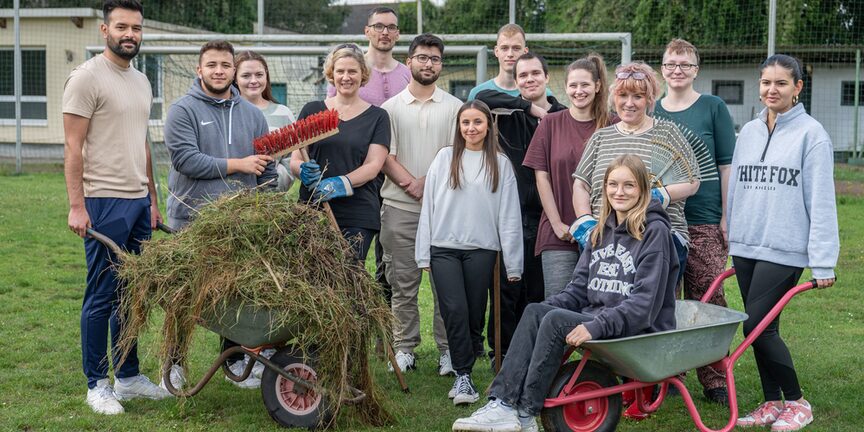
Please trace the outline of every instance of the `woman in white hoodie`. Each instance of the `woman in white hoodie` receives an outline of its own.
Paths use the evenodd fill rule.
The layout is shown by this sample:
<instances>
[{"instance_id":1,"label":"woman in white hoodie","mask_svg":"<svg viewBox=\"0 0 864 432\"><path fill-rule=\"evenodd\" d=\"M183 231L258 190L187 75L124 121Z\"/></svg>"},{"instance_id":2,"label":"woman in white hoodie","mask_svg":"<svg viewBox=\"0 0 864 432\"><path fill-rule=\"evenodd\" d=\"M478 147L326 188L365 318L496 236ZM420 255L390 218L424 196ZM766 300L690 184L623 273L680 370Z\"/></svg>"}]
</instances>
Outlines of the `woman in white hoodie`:
<instances>
[{"instance_id":1,"label":"woman in white hoodie","mask_svg":"<svg viewBox=\"0 0 864 432\"><path fill-rule=\"evenodd\" d=\"M784 294L797 283L805 267L810 267L820 289L832 286L835 280L834 270L840 250L833 179L833 151L830 137L821 125L806 113L798 98L803 86L801 67L795 58L785 55L773 55L760 66L760 99L766 108L742 128L734 151L727 203L729 230L729 247L748 319L743 328L745 335L750 333ZM738 426L771 426L771 431L792 431L801 429L814 420L810 405L803 397L789 350L779 335L779 317L752 343L761 381L765 402L748 415L738 419Z\"/></svg>"},{"instance_id":2,"label":"woman in white hoodie","mask_svg":"<svg viewBox=\"0 0 864 432\"><path fill-rule=\"evenodd\" d=\"M444 147L438 152L427 173L415 246L415 258L419 268L431 271L437 292L437 300L446 329L453 367L458 375L449 394L455 405L477 402L479 395L470 377L476 354L483 352L483 327L485 319L487 289L491 285L497 252L502 251L508 281L519 281L523 270L523 247L521 213L515 174L510 162L500 149L489 108L485 103L475 100L464 104L457 113L458 128L451 147Z\"/></svg>"}]
</instances>

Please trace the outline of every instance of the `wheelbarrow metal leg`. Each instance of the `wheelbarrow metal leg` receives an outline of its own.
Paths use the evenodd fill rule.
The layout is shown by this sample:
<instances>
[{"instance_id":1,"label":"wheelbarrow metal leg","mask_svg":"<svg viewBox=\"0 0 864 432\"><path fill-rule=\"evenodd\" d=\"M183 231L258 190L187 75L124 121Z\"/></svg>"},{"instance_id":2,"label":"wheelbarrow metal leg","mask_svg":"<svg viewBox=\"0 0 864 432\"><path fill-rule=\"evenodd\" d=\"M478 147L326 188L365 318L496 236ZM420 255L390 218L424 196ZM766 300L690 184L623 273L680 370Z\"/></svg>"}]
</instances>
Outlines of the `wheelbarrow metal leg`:
<instances>
[{"instance_id":1,"label":"wheelbarrow metal leg","mask_svg":"<svg viewBox=\"0 0 864 432\"><path fill-rule=\"evenodd\" d=\"M224 351L220 355L200 380L191 389L187 390L176 389L171 382L170 375L172 363L168 362L163 366L162 375L163 381L168 392L177 397L190 397L196 395L210 380L213 376L220 368L225 367L227 376L231 379L237 381L245 380L251 372L251 364L247 368L242 376L238 377L232 373L224 366L226 361L234 354L239 353L248 353L244 348L238 346L229 348Z\"/></svg>"}]
</instances>

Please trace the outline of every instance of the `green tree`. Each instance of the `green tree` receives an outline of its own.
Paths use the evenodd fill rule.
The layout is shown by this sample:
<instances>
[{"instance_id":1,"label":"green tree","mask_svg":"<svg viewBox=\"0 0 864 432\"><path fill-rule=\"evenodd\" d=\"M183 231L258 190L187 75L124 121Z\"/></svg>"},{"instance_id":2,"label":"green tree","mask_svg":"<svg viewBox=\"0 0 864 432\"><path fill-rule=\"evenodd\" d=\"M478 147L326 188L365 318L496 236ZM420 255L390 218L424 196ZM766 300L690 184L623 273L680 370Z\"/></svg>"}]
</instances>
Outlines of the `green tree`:
<instances>
[{"instance_id":1,"label":"green tree","mask_svg":"<svg viewBox=\"0 0 864 432\"><path fill-rule=\"evenodd\" d=\"M330 0L265 0L265 25L304 34L340 33L342 23L350 11L347 7L333 5L334 1Z\"/></svg>"}]
</instances>

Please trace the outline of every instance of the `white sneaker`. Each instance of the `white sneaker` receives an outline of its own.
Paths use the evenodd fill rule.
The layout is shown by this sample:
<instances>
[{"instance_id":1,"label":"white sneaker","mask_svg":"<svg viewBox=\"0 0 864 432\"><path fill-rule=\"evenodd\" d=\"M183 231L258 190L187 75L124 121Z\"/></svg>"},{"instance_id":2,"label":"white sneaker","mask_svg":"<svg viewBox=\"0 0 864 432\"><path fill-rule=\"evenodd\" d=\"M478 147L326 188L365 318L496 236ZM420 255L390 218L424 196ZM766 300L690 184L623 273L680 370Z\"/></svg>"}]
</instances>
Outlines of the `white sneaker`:
<instances>
[{"instance_id":1,"label":"white sneaker","mask_svg":"<svg viewBox=\"0 0 864 432\"><path fill-rule=\"evenodd\" d=\"M402 372L406 372L408 370L416 370L415 357L413 353L398 351L395 355L396 362L398 366ZM388 363L388 371L393 372L394 370L392 364Z\"/></svg>"},{"instance_id":2,"label":"white sneaker","mask_svg":"<svg viewBox=\"0 0 864 432\"><path fill-rule=\"evenodd\" d=\"M227 375L225 378L227 381L240 388L247 389L253 389L260 388L261 380L250 373L250 376L246 380L238 382L230 379ZM248 364L246 358L242 361L236 361L229 364L229 369L234 375L241 376L244 372Z\"/></svg>"},{"instance_id":3,"label":"white sneaker","mask_svg":"<svg viewBox=\"0 0 864 432\"><path fill-rule=\"evenodd\" d=\"M470 431L493 432L519 432L523 430L518 417L516 409L504 406L497 400L490 400L486 405L473 413L470 417L457 419L452 426L452 431Z\"/></svg>"},{"instance_id":4,"label":"white sneaker","mask_svg":"<svg viewBox=\"0 0 864 432\"><path fill-rule=\"evenodd\" d=\"M479 395L471 379L470 374L466 374L462 375L457 375L455 385L455 392L453 400L454 405L469 404L475 403L479 399Z\"/></svg>"},{"instance_id":5,"label":"white sneaker","mask_svg":"<svg viewBox=\"0 0 864 432\"><path fill-rule=\"evenodd\" d=\"M137 398L144 398L158 400L173 397L169 392L153 383L145 376L140 374L133 377L125 378L115 378L114 392L117 399L121 401L125 400L129 400Z\"/></svg>"},{"instance_id":6,"label":"white sneaker","mask_svg":"<svg viewBox=\"0 0 864 432\"><path fill-rule=\"evenodd\" d=\"M177 364L172 364L170 372L170 381L175 390L180 390L185 386L186 382L185 373L183 369ZM167 391L167 388L164 380L164 376L161 376L159 387Z\"/></svg>"},{"instance_id":7,"label":"white sneaker","mask_svg":"<svg viewBox=\"0 0 864 432\"><path fill-rule=\"evenodd\" d=\"M253 367L252 372L252 376L260 380L262 378L263 372L265 368L264 364L256 361L256 363ZM272 348L261 350L260 355L268 359L270 359L274 353L275 354L276 350ZM247 355L246 360L247 362L251 360Z\"/></svg>"},{"instance_id":8,"label":"white sneaker","mask_svg":"<svg viewBox=\"0 0 864 432\"><path fill-rule=\"evenodd\" d=\"M87 404L91 407L93 411L99 414L111 415L115 415L124 413L124 409L118 401L107 377L97 381L96 387L92 389L88 389L86 400Z\"/></svg>"},{"instance_id":9,"label":"white sneaker","mask_svg":"<svg viewBox=\"0 0 864 432\"><path fill-rule=\"evenodd\" d=\"M455 371L452 366L451 356L449 350L447 350L440 355L438 365L438 372L439 376L451 376L455 375Z\"/></svg>"}]
</instances>

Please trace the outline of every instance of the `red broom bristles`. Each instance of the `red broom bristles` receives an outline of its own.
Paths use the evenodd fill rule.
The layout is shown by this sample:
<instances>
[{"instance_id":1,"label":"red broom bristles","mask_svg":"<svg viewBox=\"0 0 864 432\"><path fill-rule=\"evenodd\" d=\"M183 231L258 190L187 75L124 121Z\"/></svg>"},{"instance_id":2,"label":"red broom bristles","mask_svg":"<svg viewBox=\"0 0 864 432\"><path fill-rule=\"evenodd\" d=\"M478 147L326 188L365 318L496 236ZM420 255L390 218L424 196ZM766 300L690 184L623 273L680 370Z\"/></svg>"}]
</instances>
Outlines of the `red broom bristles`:
<instances>
[{"instance_id":1,"label":"red broom bristles","mask_svg":"<svg viewBox=\"0 0 864 432\"><path fill-rule=\"evenodd\" d=\"M253 143L256 154L276 155L294 147L304 147L328 136L338 129L339 116L337 110L333 109L315 114L273 131L254 140Z\"/></svg>"}]
</instances>

